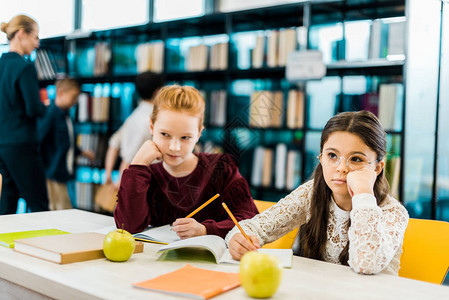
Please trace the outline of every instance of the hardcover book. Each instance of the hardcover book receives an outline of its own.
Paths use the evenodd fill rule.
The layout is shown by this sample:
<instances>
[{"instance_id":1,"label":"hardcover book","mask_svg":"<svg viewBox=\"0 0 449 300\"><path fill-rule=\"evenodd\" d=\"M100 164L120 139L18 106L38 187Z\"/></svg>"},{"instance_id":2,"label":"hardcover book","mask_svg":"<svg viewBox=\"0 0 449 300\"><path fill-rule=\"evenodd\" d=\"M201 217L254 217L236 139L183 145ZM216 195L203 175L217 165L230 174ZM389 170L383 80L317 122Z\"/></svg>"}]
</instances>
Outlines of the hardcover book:
<instances>
[{"instance_id":1,"label":"hardcover book","mask_svg":"<svg viewBox=\"0 0 449 300\"><path fill-rule=\"evenodd\" d=\"M15 242L15 251L56 263L63 264L84 261L95 259L105 258L103 251L103 241L106 235L93 232L86 232L84 233L78 233L59 235L37 237L17 240ZM134 253L139 253L143 252L143 243L139 242L136 242Z\"/></svg>"}]
</instances>

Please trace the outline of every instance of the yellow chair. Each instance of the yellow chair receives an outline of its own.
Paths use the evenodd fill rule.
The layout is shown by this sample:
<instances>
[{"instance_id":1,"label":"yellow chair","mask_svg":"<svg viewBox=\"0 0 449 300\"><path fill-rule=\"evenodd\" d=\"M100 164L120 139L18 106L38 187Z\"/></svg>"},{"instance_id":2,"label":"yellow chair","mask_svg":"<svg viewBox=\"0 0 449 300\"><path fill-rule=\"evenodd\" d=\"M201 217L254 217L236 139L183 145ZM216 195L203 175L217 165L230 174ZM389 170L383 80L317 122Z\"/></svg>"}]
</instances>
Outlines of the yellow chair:
<instances>
[{"instance_id":1,"label":"yellow chair","mask_svg":"<svg viewBox=\"0 0 449 300\"><path fill-rule=\"evenodd\" d=\"M282 249L291 249L295 240L297 233L298 229L293 230L277 240L271 243L266 244L261 248ZM254 200L255 203L257 208L258 208L259 212L263 212L265 210L269 208L273 205L277 203L275 202L266 201L258 200Z\"/></svg>"},{"instance_id":2,"label":"yellow chair","mask_svg":"<svg viewBox=\"0 0 449 300\"><path fill-rule=\"evenodd\" d=\"M399 271L399 276L438 284L442 283L449 269L449 223L441 221L417 219L410 218L404 237L403 248L403 252L401 258L401 267Z\"/></svg>"}]
</instances>

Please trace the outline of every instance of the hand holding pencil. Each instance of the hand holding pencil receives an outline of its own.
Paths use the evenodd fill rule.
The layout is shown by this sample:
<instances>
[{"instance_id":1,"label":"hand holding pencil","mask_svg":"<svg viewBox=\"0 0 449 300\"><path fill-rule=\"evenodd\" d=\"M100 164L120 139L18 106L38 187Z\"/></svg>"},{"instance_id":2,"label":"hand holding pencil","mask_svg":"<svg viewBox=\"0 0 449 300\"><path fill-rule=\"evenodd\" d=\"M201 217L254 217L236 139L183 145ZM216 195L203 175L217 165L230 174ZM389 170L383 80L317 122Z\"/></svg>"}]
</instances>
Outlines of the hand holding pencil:
<instances>
[{"instance_id":1,"label":"hand holding pencil","mask_svg":"<svg viewBox=\"0 0 449 300\"><path fill-rule=\"evenodd\" d=\"M225 203L222 203L222 205L234 223L240 231L240 234L235 234L231 239L229 243L229 248L231 255L234 259L239 260L246 252L250 251L254 251L260 248L259 242L257 237L253 235L249 236L247 235L234 216Z\"/></svg>"},{"instance_id":2,"label":"hand holding pencil","mask_svg":"<svg viewBox=\"0 0 449 300\"><path fill-rule=\"evenodd\" d=\"M196 214L213 201L221 195L216 194L196 209L190 213L184 218L178 218L172 225L172 230L177 233L178 236L182 239L193 237L195 236L206 235L207 233L206 227L192 218Z\"/></svg>"}]
</instances>

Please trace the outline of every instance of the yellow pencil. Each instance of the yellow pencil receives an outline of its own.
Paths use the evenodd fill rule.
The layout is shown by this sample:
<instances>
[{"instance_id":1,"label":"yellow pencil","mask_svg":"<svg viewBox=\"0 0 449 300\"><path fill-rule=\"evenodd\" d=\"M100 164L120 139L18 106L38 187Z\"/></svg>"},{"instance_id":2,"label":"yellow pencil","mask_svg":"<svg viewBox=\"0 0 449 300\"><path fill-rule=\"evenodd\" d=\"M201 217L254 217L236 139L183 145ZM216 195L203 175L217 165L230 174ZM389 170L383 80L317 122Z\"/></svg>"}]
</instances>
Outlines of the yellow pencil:
<instances>
[{"instance_id":1,"label":"yellow pencil","mask_svg":"<svg viewBox=\"0 0 449 300\"><path fill-rule=\"evenodd\" d=\"M232 220L239 229L246 239L254 246L255 246L252 241L247 235L239 224L235 217L234 216L225 203L223 201L222 205Z\"/></svg>"},{"instance_id":2,"label":"yellow pencil","mask_svg":"<svg viewBox=\"0 0 449 300\"><path fill-rule=\"evenodd\" d=\"M215 195L203 204L188 215L187 214L186 218L190 218L197 213L202 209L213 201L220 196L218 193Z\"/></svg>"},{"instance_id":3,"label":"yellow pencil","mask_svg":"<svg viewBox=\"0 0 449 300\"><path fill-rule=\"evenodd\" d=\"M154 243L159 244L168 245L168 243L156 241L142 238L134 238L135 240L145 242Z\"/></svg>"}]
</instances>

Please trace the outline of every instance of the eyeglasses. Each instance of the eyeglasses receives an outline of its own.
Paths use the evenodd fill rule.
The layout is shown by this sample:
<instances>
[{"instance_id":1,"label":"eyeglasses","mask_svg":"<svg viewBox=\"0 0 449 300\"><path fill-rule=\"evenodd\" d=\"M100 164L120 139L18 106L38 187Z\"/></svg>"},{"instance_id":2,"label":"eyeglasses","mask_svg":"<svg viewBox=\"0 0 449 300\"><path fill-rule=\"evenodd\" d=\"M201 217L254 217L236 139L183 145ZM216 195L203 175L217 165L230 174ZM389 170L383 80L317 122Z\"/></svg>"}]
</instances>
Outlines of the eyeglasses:
<instances>
[{"instance_id":1,"label":"eyeglasses","mask_svg":"<svg viewBox=\"0 0 449 300\"><path fill-rule=\"evenodd\" d=\"M29 35L35 39L35 40L39 40L39 35L35 33L31 32L27 34Z\"/></svg>"},{"instance_id":2,"label":"eyeglasses","mask_svg":"<svg viewBox=\"0 0 449 300\"><path fill-rule=\"evenodd\" d=\"M345 157L340 157L336 154L333 152L324 152L317 156L317 157L320 161L320 156L321 158L323 163L330 166L337 167L338 167L342 159L346 160L346 166L352 171L362 169L367 166L373 163L376 163L380 160L377 160L369 161L367 157L363 155L357 154L352 155L346 159Z\"/></svg>"}]
</instances>

